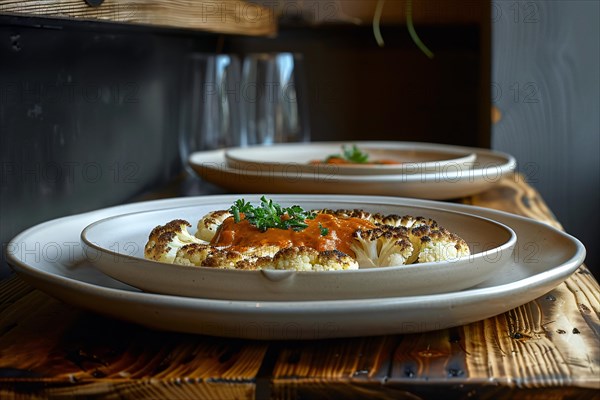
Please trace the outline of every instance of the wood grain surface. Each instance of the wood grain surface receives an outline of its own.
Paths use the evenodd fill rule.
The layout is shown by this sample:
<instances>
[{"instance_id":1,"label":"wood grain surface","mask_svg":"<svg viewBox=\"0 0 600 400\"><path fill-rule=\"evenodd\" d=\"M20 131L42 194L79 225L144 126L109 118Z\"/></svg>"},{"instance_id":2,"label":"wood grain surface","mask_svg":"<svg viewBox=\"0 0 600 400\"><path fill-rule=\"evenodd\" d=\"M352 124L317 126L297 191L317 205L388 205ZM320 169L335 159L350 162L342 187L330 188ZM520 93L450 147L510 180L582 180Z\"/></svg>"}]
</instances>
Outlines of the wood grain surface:
<instances>
[{"instance_id":1,"label":"wood grain surface","mask_svg":"<svg viewBox=\"0 0 600 400\"><path fill-rule=\"evenodd\" d=\"M89 6L84 0L58 0L54 1L26 0L0 0L0 13L34 16L137 24L191 29L219 33L236 34L257 36L274 35L277 29L276 18L272 10L253 3L249 3L241 0L197 0L193 1L177 0L162 0L150 1L128 0L104 0L101 5L94 7Z\"/></svg>"},{"instance_id":2,"label":"wood grain surface","mask_svg":"<svg viewBox=\"0 0 600 400\"><path fill-rule=\"evenodd\" d=\"M581 266L568 280L540 298L498 316L460 327L423 333L343 339L273 342L231 339L156 331L91 313L60 302L31 287L16 276L0 282L0 399L92 398L123 399L264 399L348 398L357 399L483 398L488 399L600 399L600 287L585 266ZM517 213L559 226L541 198L518 174L502 180L493 190L460 201Z\"/></svg>"}]
</instances>

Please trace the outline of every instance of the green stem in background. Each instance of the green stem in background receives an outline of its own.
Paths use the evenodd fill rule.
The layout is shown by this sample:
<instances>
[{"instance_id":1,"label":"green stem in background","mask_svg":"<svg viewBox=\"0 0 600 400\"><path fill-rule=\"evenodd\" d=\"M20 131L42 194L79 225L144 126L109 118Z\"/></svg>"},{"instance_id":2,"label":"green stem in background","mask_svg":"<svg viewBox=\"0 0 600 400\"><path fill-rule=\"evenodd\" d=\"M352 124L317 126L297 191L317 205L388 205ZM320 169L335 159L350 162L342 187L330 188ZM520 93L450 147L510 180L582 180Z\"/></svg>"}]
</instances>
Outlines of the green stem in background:
<instances>
[{"instance_id":1,"label":"green stem in background","mask_svg":"<svg viewBox=\"0 0 600 400\"><path fill-rule=\"evenodd\" d=\"M378 0L375 11L373 19L373 32L377 43L379 47L384 47L384 41L380 29L380 21L382 13L385 0Z\"/></svg>"},{"instance_id":2,"label":"green stem in background","mask_svg":"<svg viewBox=\"0 0 600 400\"><path fill-rule=\"evenodd\" d=\"M413 24L412 15L412 0L407 0L406 11L406 16L407 28L411 37L413 41L426 56L431 59L434 58L434 54L425 45L420 39L416 32Z\"/></svg>"},{"instance_id":3,"label":"green stem in background","mask_svg":"<svg viewBox=\"0 0 600 400\"><path fill-rule=\"evenodd\" d=\"M430 59L434 58L433 52L427 48L421 40L415 30L412 18L412 0L407 0L406 9L406 18L407 28L413 41L422 52ZM378 0L377 2L372 24L374 36L379 47L384 47L385 44L380 29L380 22L385 1L386 0Z\"/></svg>"}]
</instances>

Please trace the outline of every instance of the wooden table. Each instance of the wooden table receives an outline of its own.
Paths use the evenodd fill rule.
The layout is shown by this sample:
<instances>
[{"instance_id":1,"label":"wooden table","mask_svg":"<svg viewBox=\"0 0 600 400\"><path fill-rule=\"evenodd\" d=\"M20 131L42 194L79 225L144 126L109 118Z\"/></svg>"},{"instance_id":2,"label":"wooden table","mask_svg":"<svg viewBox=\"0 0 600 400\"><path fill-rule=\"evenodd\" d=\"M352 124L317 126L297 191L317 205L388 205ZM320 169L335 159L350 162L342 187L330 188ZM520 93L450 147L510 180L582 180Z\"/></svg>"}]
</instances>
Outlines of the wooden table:
<instances>
[{"instance_id":1,"label":"wooden table","mask_svg":"<svg viewBox=\"0 0 600 400\"><path fill-rule=\"evenodd\" d=\"M600 398L600 293L598 283L584 265L565 282L534 301L495 317L460 327L424 333L344 339L272 342L232 339L155 331L136 325L100 316L60 302L33 288L15 276L0 283L0 399L66 399L73 398L140 399L244 399L248 398L301 399L325 398L376 399L462 398L517 399L583 399ZM518 174L504 179L493 190L459 201L521 214L560 226L537 193Z\"/></svg>"}]
</instances>

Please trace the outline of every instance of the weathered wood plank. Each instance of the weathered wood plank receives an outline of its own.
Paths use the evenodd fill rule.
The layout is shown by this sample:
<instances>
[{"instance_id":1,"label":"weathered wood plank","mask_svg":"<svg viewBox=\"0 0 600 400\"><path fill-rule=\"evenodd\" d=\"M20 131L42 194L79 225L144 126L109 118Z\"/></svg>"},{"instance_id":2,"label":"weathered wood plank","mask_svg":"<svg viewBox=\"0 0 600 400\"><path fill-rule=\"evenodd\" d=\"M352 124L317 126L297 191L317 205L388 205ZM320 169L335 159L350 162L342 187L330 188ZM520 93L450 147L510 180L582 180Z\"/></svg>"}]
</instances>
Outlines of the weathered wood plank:
<instances>
[{"instance_id":1,"label":"weathered wood plank","mask_svg":"<svg viewBox=\"0 0 600 400\"><path fill-rule=\"evenodd\" d=\"M398 338L391 336L375 336L377 337L356 338L341 340L327 340L290 343L281 349L276 365L273 371L275 385L279 382L287 379L316 381L320 379L349 381L354 380L382 380L386 376L389 363L389 356Z\"/></svg>"},{"instance_id":2,"label":"weathered wood plank","mask_svg":"<svg viewBox=\"0 0 600 400\"><path fill-rule=\"evenodd\" d=\"M318 399L389 400L419 400L423 399L464 400L476 399L481 400L594 400L599 398L597 391L589 389L559 388L524 389L517 391L498 385L489 385L485 386L468 384L457 382L453 385L441 385L430 383L379 386L372 384L346 384L334 382L322 382L320 383L309 383L288 387L288 392L280 393L271 398L279 400Z\"/></svg>"},{"instance_id":3,"label":"weathered wood plank","mask_svg":"<svg viewBox=\"0 0 600 400\"><path fill-rule=\"evenodd\" d=\"M187 380L178 381L174 380L168 381L159 380L113 381L98 380L93 382L75 382L69 385L59 385L53 382L40 385L23 383L11 386L5 385L3 390L0 382L0 399L5 400L20 400L90 398L112 399L119 400L125 399L146 400L167 399L171 400L214 399L255 399L254 386L250 383L216 383Z\"/></svg>"},{"instance_id":4,"label":"weathered wood plank","mask_svg":"<svg viewBox=\"0 0 600 400\"><path fill-rule=\"evenodd\" d=\"M24 398L110 395L116 398L253 398L256 376L267 348L268 343L153 331L140 326L107 318L78 310L30 288L16 277L2 283L3 292L2 313L0 317L0 387L7 393L20 393ZM29 293L17 298L26 289Z\"/></svg>"},{"instance_id":5,"label":"weathered wood plank","mask_svg":"<svg viewBox=\"0 0 600 400\"><path fill-rule=\"evenodd\" d=\"M249 381L255 377L267 347L266 343L219 339L209 337L153 331L136 325L74 310L36 291L16 303L14 307L3 314L2 326L14 326L0 336L0 369L26 370L36 375L62 381L77 381L94 378L129 379L181 379L188 378L205 380L216 379L227 381Z\"/></svg>"},{"instance_id":6,"label":"weathered wood plank","mask_svg":"<svg viewBox=\"0 0 600 400\"><path fill-rule=\"evenodd\" d=\"M465 378L467 373L464 357L465 350L460 329L446 329L420 334L404 335L400 344L394 351L393 363L388 381L395 384L404 383L416 384L421 383L435 383L446 382L455 378Z\"/></svg>"},{"instance_id":7,"label":"weathered wood plank","mask_svg":"<svg viewBox=\"0 0 600 400\"><path fill-rule=\"evenodd\" d=\"M539 194L534 188L527 184L524 176L520 174L512 174L499 181L497 186L492 189L476 195L461 199L462 203L485 207L520 215L524 216L545 222L561 230L562 227Z\"/></svg>"},{"instance_id":8,"label":"weathered wood plank","mask_svg":"<svg viewBox=\"0 0 600 400\"><path fill-rule=\"evenodd\" d=\"M356 338L341 340L325 340L305 342L287 343L281 349L272 373L271 398L278 399L317 398L374 398L378 386L383 385L388 374L393 349L400 337L394 336L375 336L377 337ZM338 383L340 391L335 388ZM330 391L332 396L326 397ZM375 388L369 385L375 383Z\"/></svg>"},{"instance_id":9,"label":"weathered wood plank","mask_svg":"<svg viewBox=\"0 0 600 400\"><path fill-rule=\"evenodd\" d=\"M29 293L35 289L20 279L7 279L5 280L0 280L0 311L4 310L7 307L28 293Z\"/></svg>"}]
</instances>

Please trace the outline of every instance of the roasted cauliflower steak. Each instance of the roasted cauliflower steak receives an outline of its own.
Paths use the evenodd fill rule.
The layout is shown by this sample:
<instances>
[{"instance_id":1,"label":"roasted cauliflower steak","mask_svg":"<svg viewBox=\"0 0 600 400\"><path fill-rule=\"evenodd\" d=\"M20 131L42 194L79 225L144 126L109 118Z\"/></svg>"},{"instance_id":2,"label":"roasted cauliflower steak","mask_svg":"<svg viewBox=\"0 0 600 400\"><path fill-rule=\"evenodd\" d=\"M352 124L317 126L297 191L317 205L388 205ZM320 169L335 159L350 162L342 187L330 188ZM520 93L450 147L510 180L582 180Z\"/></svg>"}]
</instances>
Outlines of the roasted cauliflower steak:
<instances>
[{"instance_id":1,"label":"roasted cauliflower steak","mask_svg":"<svg viewBox=\"0 0 600 400\"><path fill-rule=\"evenodd\" d=\"M354 231L349 248L353 254L347 254L336 249L320 250L300 244L296 245L292 243L283 247L273 242L258 246L217 246L210 244L224 221L233 215L227 210L211 211L198 220L196 233L192 235L187 231L191 224L187 221L179 219L154 228L150 234L144 251L146 259L180 265L215 268L252 270L269 269L303 271L337 271L456 260L470 255L470 248L463 239L442 227L433 219L403 215L372 213L357 209L349 210L343 209L337 210L322 209L310 211L315 215L328 214L342 220L352 218L368 221L367 227L374 227L370 229L359 228Z\"/></svg>"}]
</instances>

